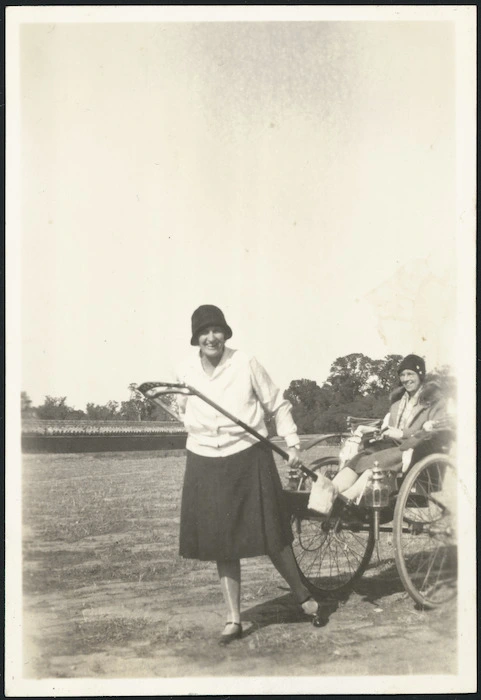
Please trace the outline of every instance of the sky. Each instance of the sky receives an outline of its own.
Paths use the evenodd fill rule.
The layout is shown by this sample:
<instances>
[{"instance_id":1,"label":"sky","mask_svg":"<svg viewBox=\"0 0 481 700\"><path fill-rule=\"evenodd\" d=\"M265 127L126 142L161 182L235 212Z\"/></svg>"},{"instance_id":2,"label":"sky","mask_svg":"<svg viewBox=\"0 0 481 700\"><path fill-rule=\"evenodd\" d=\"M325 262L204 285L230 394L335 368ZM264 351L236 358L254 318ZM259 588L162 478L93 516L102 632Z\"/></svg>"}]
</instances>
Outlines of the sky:
<instances>
[{"instance_id":1,"label":"sky","mask_svg":"<svg viewBox=\"0 0 481 700\"><path fill-rule=\"evenodd\" d=\"M173 22L25 23L20 27L19 82L21 285L21 386L38 405L46 395L67 396L67 404L84 409L85 404L127 399L129 383L171 379L180 360L190 351L190 314L202 303L220 305L234 333L229 345L255 355L283 390L295 379L308 378L323 384L336 357L359 351L372 357L415 352L426 357L428 368L453 362L456 306L456 176L455 33L452 21Z\"/></svg>"}]
</instances>

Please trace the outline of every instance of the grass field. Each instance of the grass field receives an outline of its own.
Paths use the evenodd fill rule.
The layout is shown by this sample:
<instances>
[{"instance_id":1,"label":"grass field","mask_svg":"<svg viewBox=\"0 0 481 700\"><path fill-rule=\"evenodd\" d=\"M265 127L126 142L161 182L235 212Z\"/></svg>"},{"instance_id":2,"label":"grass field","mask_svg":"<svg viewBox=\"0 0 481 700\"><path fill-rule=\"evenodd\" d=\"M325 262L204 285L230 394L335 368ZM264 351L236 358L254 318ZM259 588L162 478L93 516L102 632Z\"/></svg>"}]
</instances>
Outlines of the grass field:
<instances>
[{"instance_id":1,"label":"grass field","mask_svg":"<svg viewBox=\"0 0 481 700\"><path fill-rule=\"evenodd\" d=\"M456 661L455 606L429 613L418 610L404 592L388 558L383 557L383 566L373 566L356 592L341 606L325 603L326 627L317 630L301 615L285 585L265 556L244 561L242 603L245 638L223 650L214 643L224 621L223 607L214 564L184 560L177 556L180 499L184 459L181 453L140 453L23 455L24 660L26 677L96 677L100 678L247 675L278 675L455 673ZM311 459L333 452L333 448L313 448ZM421 658L414 647L420 644L431 651ZM285 483L288 470L279 459L279 470Z\"/></svg>"}]
</instances>

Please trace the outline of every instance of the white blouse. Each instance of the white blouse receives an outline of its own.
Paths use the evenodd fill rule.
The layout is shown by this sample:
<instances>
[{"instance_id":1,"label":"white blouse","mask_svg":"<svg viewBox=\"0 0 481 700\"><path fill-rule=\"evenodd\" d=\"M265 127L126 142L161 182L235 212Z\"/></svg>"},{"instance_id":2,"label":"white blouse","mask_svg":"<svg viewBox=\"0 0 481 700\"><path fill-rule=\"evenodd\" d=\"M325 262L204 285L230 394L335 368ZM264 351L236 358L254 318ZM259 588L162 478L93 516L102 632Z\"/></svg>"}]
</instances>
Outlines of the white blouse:
<instances>
[{"instance_id":1,"label":"white blouse","mask_svg":"<svg viewBox=\"0 0 481 700\"><path fill-rule=\"evenodd\" d=\"M299 447L299 441L296 427L291 414L292 407L289 401L284 399L266 371L255 358L244 353L226 346L222 358L211 376L207 375L202 366L199 349L195 348L192 355L177 372L177 381L189 384L261 434L266 437L268 433L264 419L264 413L274 416L278 435L285 440L287 447ZM235 454L259 442L256 438L198 397L178 395L179 412L188 433L186 448L190 451L205 456L219 457Z\"/></svg>"}]
</instances>

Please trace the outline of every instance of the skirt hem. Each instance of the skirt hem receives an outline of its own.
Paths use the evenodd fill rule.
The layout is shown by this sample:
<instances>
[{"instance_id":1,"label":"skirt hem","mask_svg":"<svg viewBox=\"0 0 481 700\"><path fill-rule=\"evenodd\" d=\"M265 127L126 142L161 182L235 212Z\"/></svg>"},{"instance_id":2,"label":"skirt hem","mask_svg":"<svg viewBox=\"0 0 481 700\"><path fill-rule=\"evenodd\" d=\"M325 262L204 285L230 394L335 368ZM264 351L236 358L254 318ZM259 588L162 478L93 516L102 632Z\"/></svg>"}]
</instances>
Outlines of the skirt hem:
<instances>
[{"instance_id":1,"label":"skirt hem","mask_svg":"<svg viewBox=\"0 0 481 700\"><path fill-rule=\"evenodd\" d=\"M267 555L271 552L280 551L293 540L284 494L272 453L262 445L255 445L234 455L213 458L201 456L188 452L182 497L179 552L183 558L204 561L228 561Z\"/></svg>"}]
</instances>

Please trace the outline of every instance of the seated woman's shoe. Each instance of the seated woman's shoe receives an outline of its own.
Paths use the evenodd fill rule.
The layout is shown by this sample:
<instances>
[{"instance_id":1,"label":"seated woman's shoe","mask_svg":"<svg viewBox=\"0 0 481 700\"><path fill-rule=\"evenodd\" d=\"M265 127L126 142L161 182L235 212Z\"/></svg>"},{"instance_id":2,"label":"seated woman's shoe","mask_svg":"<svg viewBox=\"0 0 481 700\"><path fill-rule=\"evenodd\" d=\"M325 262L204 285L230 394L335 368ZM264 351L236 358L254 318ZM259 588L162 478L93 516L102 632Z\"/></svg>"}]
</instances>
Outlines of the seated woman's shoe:
<instances>
[{"instance_id":1,"label":"seated woman's shoe","mask_svg":"<svg viewBox=\"0 0 481 700\"><path fill-rule=\"evenodd\" d=\"M328 478L321 474L317 474L317 480L313 482L309 495L308 508L322 515L328 515L332 509L333 506L339 493L338 487Z\"/></svg>"},{"instance_id":2,"label":"seated woman's shoe","mask_svg":"<svg viewBox=\"0 0 481 700\"><path fill-rule=\"evenodd\" d=\"M341 494L338 494L334 502L333 506L329 515L330 518L342 517L343 521L345 518L352 519L358 519L359 508L352 500L346 497Z\"/></svg>"},{"instance_id":3,"label":"seated woman's shoe","mask_svg":"<svg viewBox=\"0 0 481 700\"><path fill-rule=\"evenodd\" d=\"M242 628L241 623L233 622L227 622L225 626L226 627L229 625L233 625L237 628L233 632L224 634L221 635L218 641L219 646L225 646L237 639L241 638L242 634Z\"/></svg>"}]
</instances>

